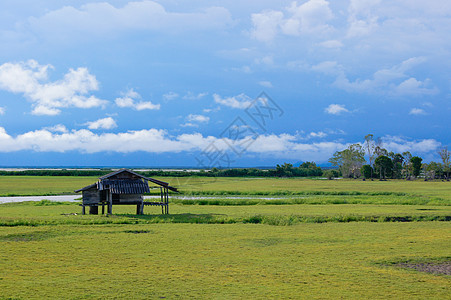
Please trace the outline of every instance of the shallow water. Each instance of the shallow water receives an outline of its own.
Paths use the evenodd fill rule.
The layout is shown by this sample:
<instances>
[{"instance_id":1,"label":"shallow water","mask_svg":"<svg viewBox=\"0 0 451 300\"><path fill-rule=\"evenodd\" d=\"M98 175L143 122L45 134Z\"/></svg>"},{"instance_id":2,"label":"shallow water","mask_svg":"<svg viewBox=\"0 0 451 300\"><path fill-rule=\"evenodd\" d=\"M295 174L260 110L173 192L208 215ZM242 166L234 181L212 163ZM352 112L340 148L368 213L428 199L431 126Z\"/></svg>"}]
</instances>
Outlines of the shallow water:
<instances>
[{"instance_id":1,"label":"shallow water","mask_svg":"<svg viewBox=\"0 0 451 300\"><path fill-rule=\"evenodd\" d=\"M34 201L39 201L44 200L63 202L75 202L80 200L74 200L81 198L81 195L61 195L57 196L26 196L4 197L0 197L0 204L5 203L15 202ZM187 200L210 199L258 199L262 200L285 199L280 197L260 197L256 196L252 197L240 196L169 196L172 198ZM144 196L144 199L159 199L161 196Z\"/></svg>"},{"instance_id":2,"label":"shallow water","mask_svg":"<svg viewBox=\"0 0 451 300\"><path fill-rule=\"evenodd\" d=\"M77 201L74 199L80 198L80 195L61 195L59 196L27 196L7 197L0 197L0 203L18 202L31 201L40 201L46 199L44 200L55 201L63 201L72 202Z\"/></svg>"}]
</instances>

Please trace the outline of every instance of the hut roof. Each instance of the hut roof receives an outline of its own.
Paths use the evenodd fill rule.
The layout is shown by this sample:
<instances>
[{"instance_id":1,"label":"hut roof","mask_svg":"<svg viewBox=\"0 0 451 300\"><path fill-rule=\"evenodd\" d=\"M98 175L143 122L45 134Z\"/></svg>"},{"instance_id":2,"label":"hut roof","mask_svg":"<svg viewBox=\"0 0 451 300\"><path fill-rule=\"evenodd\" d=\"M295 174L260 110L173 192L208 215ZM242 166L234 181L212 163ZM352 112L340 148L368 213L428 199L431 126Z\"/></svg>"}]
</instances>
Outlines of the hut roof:
<instances>
[{"instance_id":1,"label":"hut roof","mask_svg":"<svg viewBox=\"0 0 451 300\"><path fill-rule=\"evenodd\" d=\"M98 182L85 187L74 192L78 192L90 189L95 187L100 190L109 189L112 193L117 194L139 194L146 193L150 192L147 180L153 183L173 191L178 192L177 188L171 186L167 183L156 179L146 177L128 169L121 169L119 170L100 177ZM124 178L117 178L121 175L133 175L131 176L127 176ZM121 174L123 173L129 173L127 174ZM145 181L140 180L144 179Z\"/></svg>"},{"instance_id":2,"label":"hut roof","mask_svg":"<svg viewBox=\"0 0 451 300\"><path fill-rule=\"evenodd\" d=\"M77 193L78 193L78 192L87 190L93 188L97 186L97 183L95 183L90 185L89 185L80 189L73 191Z\"/></svg>"},{"instance_id":3,"label":"hut roof","mask_svg":"<svg viewBox=\"0 0 451 300\"><path fill-rule=\"evenodd\" d=\"M99 190L104 190L108 189L114 194L141 194L150 192L149 188L148 183L139 179L137 180L104 180L97 182L97 186Z\"/></svg>"}]
</instances>

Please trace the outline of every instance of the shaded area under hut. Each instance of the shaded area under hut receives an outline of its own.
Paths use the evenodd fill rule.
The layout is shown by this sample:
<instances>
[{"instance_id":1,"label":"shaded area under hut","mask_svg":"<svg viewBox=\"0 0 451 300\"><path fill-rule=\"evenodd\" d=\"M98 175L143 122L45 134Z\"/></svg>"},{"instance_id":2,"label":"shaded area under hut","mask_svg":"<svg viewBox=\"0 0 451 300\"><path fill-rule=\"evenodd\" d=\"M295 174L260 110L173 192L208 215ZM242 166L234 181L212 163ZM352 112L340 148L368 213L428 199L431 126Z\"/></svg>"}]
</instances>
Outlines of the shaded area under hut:
<instances>
[{"instance_id":1,"label":"shaded area under hut","mask_svg":"<svg viewBox=\"0 0 451 300\"><path fill-rule=\"evenodd\" d=\"M143 210L146 205L162 207L162 214L169 214L168 202L169 198L169 190L177 192L177 188L169 186L166 182L143 176L128 169L122 169L100 177L96 183L89 185L74 192L82 192L82 214L85 214L85 208L89 206L89 214L98 214L99 205L102 207L102 214L105 214L105 205L107 208L107 213L112 215L112 209L113 205L137 205L137 214L143 214ZM143 194L150 192L149 185L149 181L160 188L160 202L144 202Z\"/></svg>"}]
</instances>

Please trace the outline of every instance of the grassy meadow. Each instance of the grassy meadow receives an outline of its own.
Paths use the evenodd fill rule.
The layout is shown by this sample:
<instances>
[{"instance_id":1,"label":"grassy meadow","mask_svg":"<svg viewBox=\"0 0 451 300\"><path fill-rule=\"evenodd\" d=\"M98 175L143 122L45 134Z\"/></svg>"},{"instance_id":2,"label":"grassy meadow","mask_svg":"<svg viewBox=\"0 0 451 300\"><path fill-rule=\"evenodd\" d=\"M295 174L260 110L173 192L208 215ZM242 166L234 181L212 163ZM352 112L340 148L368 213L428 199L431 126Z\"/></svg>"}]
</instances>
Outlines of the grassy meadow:
<instances>
[{"instance_id":1,"label":"grassy meadow","mask_svg":"<svg viewBox=\"0 0 451 300\"><path fill-rule=\"evenodd\" d=\"M451 261L451 182L338 180L230 178L166 178L160 178L181 189L182 195L170 198L170 215L160 215L161 208L145 207L143 216L134 215L136 208L132 206L113 206L113 216L81 215L78 203L56 203L47 201L0 204L0 299L119 299L188 299L299 299L372 298L447 299L451 293L451 276L432 274L396 267L396 263L408 261ZM96 177L0 177L0 195L45 195L67 193L94 182Z\"/></svg>"}]
</instances>

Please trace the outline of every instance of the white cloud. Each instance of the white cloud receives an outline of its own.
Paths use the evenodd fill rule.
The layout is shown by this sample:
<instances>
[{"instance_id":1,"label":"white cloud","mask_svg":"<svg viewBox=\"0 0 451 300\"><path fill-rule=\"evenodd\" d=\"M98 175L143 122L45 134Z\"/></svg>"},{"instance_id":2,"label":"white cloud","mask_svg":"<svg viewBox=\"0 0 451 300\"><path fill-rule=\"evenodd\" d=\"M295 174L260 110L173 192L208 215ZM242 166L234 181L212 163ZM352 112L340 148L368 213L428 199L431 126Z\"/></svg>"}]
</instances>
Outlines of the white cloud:
<instances>
[{"instance_id":1,"label":"white cloud","mask_svg":"<svg viewBox=\"0 0 451 300\"><path fill-rule=\"evenodd\" d=\"M340 66L336 61L324 61L320 63L311 67L312 72L313 71L318 72L328 75L339 75L343 73L342 68L341 64Z\"/></svg>"},{"instance_id":2,"label":"white cloud","mask_svg":"<svg viewBox=\"0 0 451 300\"><path fill-rule=\"evenodd\" d=\"M412 77L408 78L407 72L416 66L425 62L425 58L421 57L414 57L403 61L401 64L396 65L389 69L383 69L376 71L371 79L358 79L352 82L347 78L343 71L340 71L334 84L335 86L348 91L363 92L367 93L370 92L383 93L396 96L406 96L433 95L439 92L437 88L432 86L430 79L425 79L424 81L420 81Z\"/></svg>"},{"instance_id":3,"label":"white cloud","mask_svg":"<svg viewBox=\"0 0 451 300\"><path fill-rule=\"evenodd\" d=\"M90 122L88 122L84 125L87 125L89 129L111 129L117 127L117 125L114 119L110 117L106 117L108 118L105 118Z\"/></svg>"},{"instance_id":4,"label":"white cloud","mask_svg":"<svg viewBox=\"0 0 451 300\"><path fill-rule=\"evenodd\" d=\"M215 108L207 108L203 109L203 111L204 113L217 112L221 110L221 107L219 106Z\"/></svg>"},{"instance_id":5,"label":"white cloud","mask_svg":"<svg viewBox=\"0 0 451 300\"><path fill-rule=\"evenodd\" d=\"M411 115L426 115L426 113L423 109L419 108L412 108L409 113Z\"/></svg>"},{"instance_id":6,"label":"white cloud","mask_svg":"<svg viewBox=\"0 0 451 300\"><path fill-rule=\"evenodd\" d=\"M216 94L213 95L214 101L219 104L233 108L240 109L245 109L251 105L252 101L252 99L243 93L236 96L223 98L220 95Z\"/></svg>"},{"instance_id":7,"label":"white cloud","mask_svg":"<svg viewBox=\"0 0 451 300\"><path fill-rule=\"evenodd\" d=\"M415 153L420 153L435 152L441 145L441 143L433 139L409 140L403 137L395 136L386 136L382 138L383 146L385 148L389 151L392 151L397 153L401 153L407 151Z\"/></svg>"},{"instance_id":8,"label":"white cloud","mask_svg":"<svg viewBox=\"0 0 451 300\"><path fill-rule=\"evenodd\" d=\"M319 43L319 45L325 48L334 49L342 48L344 46L342 42L338 40L329 40Z\"/></svg>"},{"instance_id":9,"label":"white cloud","mask_svg":"<svg viewBox=\"0 0 451 300\"><path fill-rule=\"evenodd\" d=\"M327 107L326 107L324 111L329 114L338 115L342 114L340 113L346 113L350 111L344 107L346 106L339 104L331 104Z\"/></svg>"},{"instance_id":10,"label":"white cloud","mask_svg":"<svg viewBox=\"0 0 451 300\"><path fill-rule=\"evenodd\" d=\"M437 88L431 86L431 80L429 79L423 80L425 81L420 81L412 77L404 81L397 86L395 87L394 92L395 94L404 95L410 95L414 96L423 95L433 95L438 93L439 92Z\"/></svg>"},{"instance_id":11,"label":"white cloud","mask_svg":"<svg viewBox=\"0 0 451 300\"><path fill-rule=\"evenodd\" d=\"M103 106L108 102L88 94L92 91L98 90L98 82L94 75L90 74L87 68L70 69L69 72L64 75L63 79L52 82L48 82L48 70L54 68L50 65L38 65L40 64L32 59L26 62L12 63L5 63L0 66L0 89L15 93L23 94L28 100L32 102L33 109L32 113L36 115L57 115L61 112L61 108L75 107L78 108L90 108Z\"/></svg>"},{"instance_id":12,"label":"white cloud","mask_svg":"<svg viewBox=\"0 0 451 300\"><path fill-rule=\"evenodd\" d=\"M199 125L194 123L188 122L185 123L180 125L182 127L199 127Z\"/></svg>"},{"instance_id":13,"label":"white cloud","mask_svg":"<svg viewBox=\"0 0 451 300\"><path fill-rule=\"evenodd\" d=\"M68 131L69 130L65 126L61 124L57 124L57 125L49 127L45 127L44 129L49 131L52 132L56 132L67 133Z\"/></svg>"},{"instance_id":14,"label":"white cloud","mask_svg":"<svg viewBox=\"0 0 451 300\"><path fill-rule=\"evenodd\" d=\"M259 41L268 42L272 41L278 33L280 24L283 20L284 16L282 12L278 11L270 10L271 11L266 11L259 13L251 15L251 19L253 24L253 28L251 32L251 36Z\"/></svg>"},{"instance_id":15,"label":"white cloud","mask_svg":"<svg viewBox=\"0 0 451 300\"><path fill-rule=\"evenodd\" d=\"M111 33L116 34L129 30L142 30L172 32L184 32L194 30L212 30L225 28L233 22L229 11L222 7L211 7L188 13L180 12L168 12L163 5L153 1L145 1L139 1L129 2L122 7L116 7L106 2L90 3L82 5L78 8L71 6L65 6L60 9L50 11L41 17L33 17L29 19L29 24L33 31L50 36L63 36L70 32L72 37L75 34L83 35L102 34L107 34Z\"/></svg>"},{"instance_id":16,"label":"white cloud","mask_svg":"<svg viewBox=\"0 0 451 300\"><path fill-rule=\"evenodd\" d=\"M191 114L187 116L187 121L192 122L204 123L208 123L210 119L208 116L192 114Z\"/></svg>"},{"instance_id":17,"label":"white cloud","mask_svg":"<svg viewBox=\"0 0 451 300\"><path fill-rule=\"evenodd\" d=\"M273 86L271 82L269 81L260 81L259 84L260 85L267 88L272 88Z\"/></svg>"},{"instance_id":18,"label":"white cloud","mask_svg":"<svg viewBox=\"0 0 451 300\"><path fill-rule=\"evenodd\" d=\"M378 16L374 12L374 8L380 4L381 0L351 0L348 9L349 16L348 17L348 28L347 37L359 37L368 35L378 27Z\"/></svg>"},{"instance_id":19,"label":"white cloud","mask_svg":"<svg viewBox=\"0 0 451 300\"><path fill-rule=\"evenodd\" d=\"M327 136L328 135L324 132L320 131L318 132L311 132L308 136L308 137L313 138L323 138Z\"/></svg>"},{"instance_id":20,"label":"white cloud","mask_svg":"<svg viewBox=\"0 0 451 300\"><path fill-rule=\"evenodd\" d=\"M176 136L170 136L165 130L147 129L117 133L107 133L97 134L85 129L59 133L55 133L46 129L27 132L14 137L8 134L4 128L0 126L0 152L30 151L41 152L55 152L78 151L84 153L112 152L125 153L140 151L152 153L174 153L186 151L201 151L213 143L218 150L230 151L228 144L241 145L246 145L245 153L266 155L274 157L289 158L317 161L325 161L332 156L334 152L344 150L349 145L333 141L325 142L305 143L299 142L299 137L288 134L268 134L255 137L245 137L241 140L227 140L211 136L204 136L200 133L184 134ZM408 151L415 153L426 153L435 152L441 144L433 139L413 140L392 136L384 136L382 145L389 151L401 152ZM250 138L254 139L250 144Z\"/></svg>"},{"instance_id":21,"label":"white cloud","mask_svg":"<svg viewBox=\"0 0 451 300\"><path fill-rule=\"evenodd\" d=\"M298 6L296 1L292 2L291 6L287 7L284 11L268 10L260 13L252 14L251 18L253 25L251 32L252 37L260 41L267 42L271 42L278 34L282 34L292 36L299 36L305 34L311 34L320 35L331 30L333 28L326 23L333 18L333 14L329 6L329 2L322 0L310 0Z\"/></svg>"},{"instance_id":22,"label":"white cloud","mask_svg":"<svg viewBox=\"0 0 451 300\"><path fill-rule=\"evenodd\" d=\"M180 96L176 93L174 92L170 92L165 94L164 93L163 98L164 100L169 101L177 98Z\"/></svg>"},{"instance_id":23,"label":"white cloud","mask_svg":"<svg viewBox=\"0 0 451 300\"><path fill-rule=\"evenodd\" d=\"M202 115L192 114L191 114L187 116L186 119L187 122L181 125L183 127L199 127L200 122L201 123L205 123L206 124L210 121L210 117Z\"/></svg>"},{"instance_id":24,"label":"white cloud","mask_svg":"<svg viewBox=\"0 0 451 300\"><path fill-rule=\"evenodd\" d=\"M115 102L118 107L125 108L132 108L139 111L148 109L151 110L159 110L160 108L160 104L154 104L150 101L146 102L142 101L136 102L137 99L141 99L141 97L137 92L132 89L131 89L124 93L123 97L117 98L116 97Z\"/></svg>"},{"instance_id":25,"label":"white cloud","mask_svg":"<svg viewBox=\"0 0 451 300\"><path fill-rule=\"evenodd\" d=\"M230 69L233 71L235 71L244 73L248 74L252 73L252 69L247 65L245 65L241 67L234 67Z\"/></svg>"},{"instance_id":26,"label":"white cloud","mask_svg":"<svg viewBox=\"0 0 451 300\"><path fill-rule=\"evenodd\" d=\"M0 115L4 115L5 113L5 108L4 107L0 107Z\"/></svg>"},{"instance_id":27,"label":"white cloud","mask_svg":"<svg viewBox=\"0 0 451 300\"><path fill-rule=\"evenodd\" d=\"M272 55L268 55L261 58L258 58L254 59L254 63L256 64L273 65L274 63L273 57Z\"/></svg>"},{"instance_id":28,"label":"white cloud","mask_svg":"<svg viewBox=\"0 0 451 300\"><path fill-rule=\"evenodd\" d=\"M198 100L208 95L208 93L207 92L203 92L201 93L195 94L191 92L188 92L187 94L183 96L183 99L188 100Z\"/></svg>"}]
</instances>

